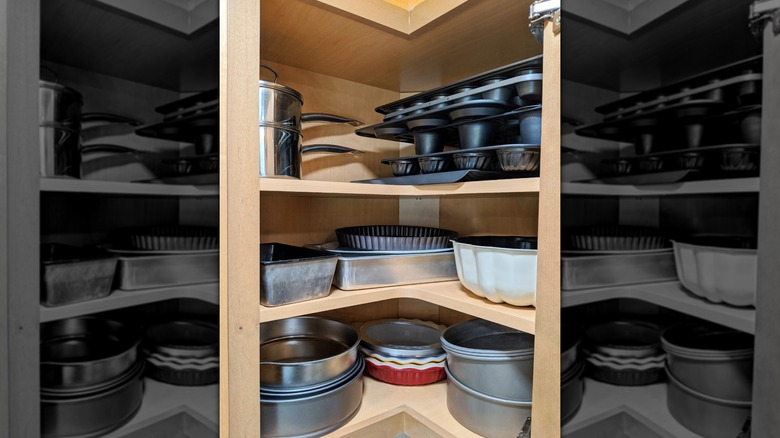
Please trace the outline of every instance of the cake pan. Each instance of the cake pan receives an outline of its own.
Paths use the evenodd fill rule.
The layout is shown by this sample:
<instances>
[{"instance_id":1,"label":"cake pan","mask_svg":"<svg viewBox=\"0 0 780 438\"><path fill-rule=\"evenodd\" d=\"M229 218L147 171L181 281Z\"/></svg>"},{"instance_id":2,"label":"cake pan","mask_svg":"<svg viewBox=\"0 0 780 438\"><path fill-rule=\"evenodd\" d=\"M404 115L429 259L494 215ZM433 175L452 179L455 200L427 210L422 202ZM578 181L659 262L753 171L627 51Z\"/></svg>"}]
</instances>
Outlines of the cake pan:
<instances>
[{"instance_id":1,"label":"cake pan","mask_svg":"<svg viewBox=\"0 0 780 438\"><path fill-rule=\"evenodd\" d=\"M200 253L159 255L120 256L117 267L116 282L118 289L129 291L192 284L216 282L219 280L219 256L218 251Z\"/></svg>"},{"instance_id":2,"label":"cake pan","mask_svg":"<svg viewBox=\"0 0 780 438\"><path fill-rule=\"evenodd\" d=\"M457 271L455 263L455 255L451 252L446 253L394 255L360 256L340 256L338 261L332 283L341 290L356 290L377 287L457 280Z\"/></svg>"},{"instance_id":3,"label":"cake pan","mask_svg":"<svg viewBox=\"0 0 780 438\"><path fill-rule=\"evenodd\" d=\"M315 299L324 297L330 294L331 285L338 260L338 256L325 251L276 243L260 244L260 303L265 306L276 306Z\"/></svg>"}]
</instances>

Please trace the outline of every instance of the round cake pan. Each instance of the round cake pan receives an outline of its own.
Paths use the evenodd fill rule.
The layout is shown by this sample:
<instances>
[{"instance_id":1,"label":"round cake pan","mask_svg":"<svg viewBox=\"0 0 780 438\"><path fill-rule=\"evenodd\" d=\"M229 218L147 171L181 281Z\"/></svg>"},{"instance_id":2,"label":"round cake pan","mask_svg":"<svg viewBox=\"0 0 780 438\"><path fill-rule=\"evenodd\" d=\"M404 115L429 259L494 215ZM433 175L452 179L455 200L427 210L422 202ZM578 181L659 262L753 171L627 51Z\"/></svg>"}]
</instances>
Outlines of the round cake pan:
<instances>
[{"instance_id":1,"label":"round cake pan","mask_svg":"<svg viewBox=\"0 0 780 438\"><path fill-rule=\"evenodd\" d=\"M439 356L444 352L440 343L441 330L437 324L417 320L399 319L384 319L365 323L360 328L361 346L379 354L400 358Z\"/></svg>"},{"instance_id":2,"label":"round cake pan","mask_svg":"<svg viewBox=\"0 0 780 438\"><path fill-rule=\"evenodd\" d=\"M570 420L575 415L582 403L584 392L584 383L582 379L583 372L585 367L583 362L579 361L570 368L569 372L561 376L561 423L564 424Z\"/></svg>"},{"instance_id":3,"label":"round cake pan","mask_svg":"<svg viewBox=\"0 0 780 438\"><path fill-rule=\"evenodd\" d=\"M348 371L354 364L358 357L359 334L346 324L331 320L317 317L296 317L282 320L268 322L260 325L260 380L262 386L294 388L319 384L340 376Z\"/></svg>"},{"instance_id":4,"label":"round cake pan","mask_svg":"<svg viewBox=\"0 0 780 438\"><path fill-rule=\"evenodd\" d=\"M134 329L121 322L88 316L65 319L41 324L40 363L41 388L45 390L60 391L75 391L104 384L119 377L136 363L140 336Z\"/></svg>"},{"instance_id":5,"label":"round cake pan","mask_svg":"<svg viewBox=\"0 0 780 438\"><path fill-rule=\"evenodd\" d=\"M471 431L481 436L495 438L516 438L523 427L527 418L531 416L531 402L525 402L511 401L485 395L468 387L454 377L448 367L444 367L447 373L447 406L449 411L458 422Z\"/></svg>"},{"instance_id":6,"label":"round cake pan","mask_svg":"<svg viewBox=\"0 0 780 438\"><path fill-rule=\"evenodd\" d=\"M583 348L609 357L625 357L642 358L656 355L661 352L660 331L651 325L632 321L609 321L589 326L585 331Z\"/></svg>"},{"instance_id":7,"label":"round cake pan","mask_svg":"<svg viewBox=\"0 0 780 438\"><path fill-rule=\"evenodd\" d=\"M137 361L120 382L113 386L98 392L71 397L53 396L42 393L40 398L41 404L41 437L68 437L77 436L81 438L102 436L128 422L137 412L140 407L143 397L143 361Z\"/></svg>"},{"instance_id":8,"label":"round cake pan","mask_svg":"<svg viewBox=\"0 0 780 438\"><path fill-rule=\"evenodd\" d=\"M514 401L530 401L532 396L534 341L534 336L487 321L476 319L453 325L442 334L442 345L447 353L447 365L450 373L464 385L471 389L487 396Z\"/></svg>"},{"instance_id":9,"label":"round cake pan","mask_svg":"<svg viewBox=\"0 0 780 438\"><path fill-rule=\"evenodd\" d=\"M346 424L358 411L362 402L364 361L361 357L348 375L348 379L339 384L324 390L290 396L277 396L261 393L261 436L266 437L297 437L302 438L322 436Z\"/></svg>"},{"instance_id":10,"label":"round cake pan","mask_svg":"<svg viewBox=\"0 0 780 438\"><path fill-rule=\"evenodd\" d=\"M666 358L668 370L680 383L693 390L712 397L738 401L748 401L752 400L753 374L753 335L709 324L683 323L671 327L664 331L661 338L662 345L667 354Z\"/></svg>"}]
</instances>

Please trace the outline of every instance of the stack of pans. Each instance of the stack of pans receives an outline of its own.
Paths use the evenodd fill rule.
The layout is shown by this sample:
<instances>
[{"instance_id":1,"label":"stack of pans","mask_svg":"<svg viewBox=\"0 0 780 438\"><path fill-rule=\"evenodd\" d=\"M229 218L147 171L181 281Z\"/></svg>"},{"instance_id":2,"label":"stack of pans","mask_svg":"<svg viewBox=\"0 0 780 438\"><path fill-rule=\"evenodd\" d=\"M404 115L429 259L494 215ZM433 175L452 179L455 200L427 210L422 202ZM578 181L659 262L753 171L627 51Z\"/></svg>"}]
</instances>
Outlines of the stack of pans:
<instances>
[{"instance_id":1,"label":"stack of pans","mask_svg":"<svg viewBox=\"0 0 780 438\"><path fill-rule=\"evenodd\" d=\"M317 317L296 317L282 320L267 322L260 325L260 376L261 434L265 437L320 436L339 428L348 422L359 410L362 400L364 360L358 353L359 335L353 328L339 322Z\"/></svg>"},{"instance_id":2,"label":"stack of pans","mask_svg":"<svg viewBox=\"0 0 780 438\"><path fill-rule=\"evenodd\" d=\"M583 375L585 366L585 362L579 358L578 352L580 343L580 337L572 332L565 332L561 340L562 347L561 362L561 423L564 424L570 420L577 412L581 404L584 393L584 388Z\"/></svg>"},{"instance_id":3,"label":"stack of pans","mask_svg":"<svg viewBox=\"0 0 780 438\"><path fill-rule=\"evenodd\" d=\"M363 324L360 329L360 346L366 362L366 371L370 376L387 383L410 386L434 383L445 378L445 365L446 355L440 344L440 328L435 323L416 320L388 319L373 321Z\"/></svg>"},{"instance_id":4,"label":"stack of pans","mask_svg":"<svg viewBox=\"0 0 780 438\"><path fill-rule=\"evenodd\" d=\"M611 321L590 326L586 329L583 350L587 364L587 372L592 378L609 384L629 386L645 385L657 382L663 375L665 355L661 348L659 329L650 323L631 321Z\"/></svg>"},{"instance_id":5,"label":"stack of pans","mask_svg":"<svg viewBox=\"0 0 780 438\"><path fill-rule=\"evenodd\" d=\"M147 374L156 380L176 385L193 386L212 384L217 382L219 377L219 333L218 328L215 324L202 321L190 320L178 320L152 325L146 329L143 347L146 356L147 366Z\"/></svg>"},{"instance_id":6,"label":"stack of pans","mask_svg":"<svg viewBox=\"0 0 780 438\"><path fill-rule=\"evenodd\" d=\"M140 407L143 397L143 381L144 361L138 355L139 335L130 327L120 322L92 317L76 317L41 324L40 364L41 382L41 435L45 437L79 436L84 437L101 436L121 426L133 418Z\"/></svg>"},{"instance_id":7,"label":"stack of pans","mask_svg":"<svg viewBox=\"0 0 780 438\"><path fill-rule=\"evenodd\" d=\"M447 396L448 409L455 419L468 429L482 436L516 438L531 414L534 336L480 319L474 319L451 326L442 333L441 344L447 354L446 370L448 379Z\"/></svg>"},{"instance_id":8,"label":"stack of pans","mask_svg":"<svg viewBox=\"0 0 780 438\"><path fill-rule=\"evenodd\" d=\"M708 323L687 322L673 326L664 331L661 338L662 345L667 354L666 362L668 379L667 406L673 417L688 429L700 435L715 438L729 438L737 436L751 414L752 401L754 337L749 334Z\"/></svg>"}]
</instances>

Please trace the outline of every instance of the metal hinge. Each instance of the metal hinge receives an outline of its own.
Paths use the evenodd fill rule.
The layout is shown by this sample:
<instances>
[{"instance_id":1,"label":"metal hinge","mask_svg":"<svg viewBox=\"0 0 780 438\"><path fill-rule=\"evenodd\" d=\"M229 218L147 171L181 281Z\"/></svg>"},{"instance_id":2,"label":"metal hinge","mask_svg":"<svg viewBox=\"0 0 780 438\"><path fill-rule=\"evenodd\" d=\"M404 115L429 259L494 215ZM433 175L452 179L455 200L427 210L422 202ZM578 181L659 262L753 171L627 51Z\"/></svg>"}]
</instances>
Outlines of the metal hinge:
<instances>
[{"instance_id":1,"label":"metal hinge","mask_svg":"<svg viewBox=\"0 0 780 438\"><path fill-rule=\"evenodd\" d=\"M518 434L517 438L530 438L531 436L531 417L527 417L523 426L519 434Z\"/></svg>"},{"instance_id":2,"label":"metal hinge","mask_svg":"<svg viewBox=\"0 0 780 438\"><path fill-rule=\"evenodd\" d=\"M767 21L771 21L773 28L774 35L780 34L780 0L760 0L753 3L750 8L749 24L752 31L757 38L762 34L764 26Z\"/></svg>"},{"instance_id":3,"label":"metal hinge","mask_svg":"<svg viewBox=\"0 0 780 438\"><path fill-rule=\"evenodd\" d=\"M539 42L543 42L543 34L544 20L552 20L553 26L553 30L556 34L560 32L561 19L560 8L560 0L535 0L530 6L529 18L530 22L530 28L531 32Z\"/></svg>"}]
</instances>

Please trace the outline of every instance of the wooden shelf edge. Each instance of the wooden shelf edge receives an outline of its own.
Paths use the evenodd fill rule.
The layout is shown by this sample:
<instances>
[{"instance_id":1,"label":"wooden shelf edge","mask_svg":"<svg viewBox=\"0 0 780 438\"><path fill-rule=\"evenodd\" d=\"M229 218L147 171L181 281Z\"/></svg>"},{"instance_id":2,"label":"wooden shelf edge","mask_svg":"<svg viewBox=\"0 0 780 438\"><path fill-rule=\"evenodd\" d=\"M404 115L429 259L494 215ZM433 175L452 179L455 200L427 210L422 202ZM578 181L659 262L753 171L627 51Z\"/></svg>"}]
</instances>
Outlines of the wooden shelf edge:
<instances>
[{"instance_id":1,"label":"wooden shelf edge","mask_svg":"<svg viewBox=\"0 0 780 438\"><path fill-rule=\"evenodd\" d=\"M749 333L755 334L755 309L734 307L723 304L712 303L686 292L678 281L661 282L579 290L573 291L562 291L561 307L569 307L617 298L626 298L642 300L686 314Z\"/></svg>"},{"instance_id":2,"label":"wooden shelf edge","mask_svg":"<svg viewBox=\"0 0 780 438\"><path fill-rule=\"evenodd\" d=\"M41 177L39 187L42 192L79 193L136 195L167 196L188 196L192 197L203 196L219 196L219 190L218 185L207 185L201 186L146 183L90 180L84 180L69 178L53 178Z\"/></svg>"},{"instance_id":3,"label":"wooden shelf edge","mask_svg":"<svg viewBox=\"0 0 780 438\"><path fill-rule=\"evenodd\" d=\"M260 306L260 323L265 322L376 302L400 298L408 298L417 299L498 323L531 334L535 334L535 309L531 307L518 307L505 304L493 303L477 296L463 288L459 281L441 282L348 291L333 288L329 296L309 301L273 307Z\"/></svg>"},{"instance_id":4,"label":"wooden shelf edge","mask_svg":"<svg viewBox=\"0 0 780 438\"><path fill-rule=\"evenodd\" d=\"M40 307L40 323L123 308L138 305L180 298L191 298L215 304L219 303L218 283L204 283L202 284L184 285L170 287L132 291L115 290L109 295L102 298L56 307Z\"/></svg>"},{"instance_id":5,"label":"wooden shelf edge","mask_svg":"<svg viewBox=\"0 0 780 438\"><path fill-rule=\"evenodd\" d=\"M588 195L611 196L669 196L678 195L701 194L748 193L757 193L759 189L759 178L736 178L728 179L682 182L678 183L645 185L625 185L572 182L563 182L561 191L562 195Z\"/></svg>"},{"instance_id":6,"label":"wooden shelf edge","mask_svg":"<svg viewBox=\"0 0 780 438\"><path fill-rule=\"evenodd\" d=\"M535 178L524 178L444 184L420 185L395 185L322 181L299 180L284 178L260 178L260 191L264 193L275 193L296 194L304 196L333 196L331 195L362 197L383 196L409 196L413 197L428 196L448 196L486 194L539 193L539 177Z\"/></svg>"}]
</instances>

